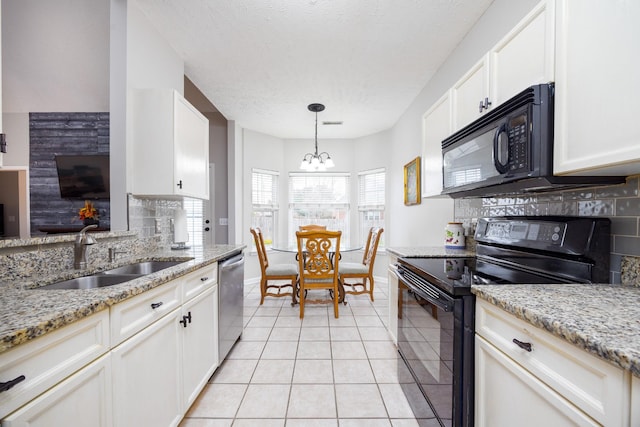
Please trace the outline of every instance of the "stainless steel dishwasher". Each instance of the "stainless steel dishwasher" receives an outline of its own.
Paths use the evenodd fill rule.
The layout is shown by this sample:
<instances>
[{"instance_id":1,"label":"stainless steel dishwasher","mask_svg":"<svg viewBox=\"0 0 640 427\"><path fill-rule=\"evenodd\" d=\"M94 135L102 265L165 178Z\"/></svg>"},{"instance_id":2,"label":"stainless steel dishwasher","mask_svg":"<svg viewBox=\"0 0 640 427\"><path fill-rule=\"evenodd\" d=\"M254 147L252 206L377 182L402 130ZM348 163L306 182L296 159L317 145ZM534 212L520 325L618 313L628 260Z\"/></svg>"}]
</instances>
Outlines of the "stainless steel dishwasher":
<instances>
[{"instance_id":1,"label":"stainless steel dishwasher","mask_svg":"<svg viewBox=\"0 0 640 427\"><path fill-rule=\"evenodd\" d=\"M244 257L243 253L239 253L219 261L218 293L219 297L218 315L219 333L219 359L221 363L224 360L235 343L241 336L243 329L244 274Z\"/></svg>"}]
</instances>

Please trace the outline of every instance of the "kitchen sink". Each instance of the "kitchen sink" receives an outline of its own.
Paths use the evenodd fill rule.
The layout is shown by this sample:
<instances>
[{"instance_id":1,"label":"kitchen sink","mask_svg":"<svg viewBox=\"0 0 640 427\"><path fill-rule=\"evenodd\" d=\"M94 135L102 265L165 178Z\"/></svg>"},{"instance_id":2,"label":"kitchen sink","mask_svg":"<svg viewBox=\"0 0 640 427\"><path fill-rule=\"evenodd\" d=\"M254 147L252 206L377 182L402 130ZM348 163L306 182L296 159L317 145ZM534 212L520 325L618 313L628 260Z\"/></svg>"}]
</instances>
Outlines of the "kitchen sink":
<instances>
[{"instance_id":1,"label":"kitchen sink","mask_svg":"<svg viewBox=\"0 0 640 427\"><path fill-rule=\"evenodd\" d=\"M101 274L108 275L114 275L131 274L144 275L153 273L179 264L186 261L147 261L127 265L102 272Z\"/></svg>"},{"instance_id":2,"label":"kitchen sink","mask_svg":"<svg viewBox=\"0 0 640 427\"><path fill-rule=\"evenodd\" d=\"M122 283L177 265L186 261L182 260L180 261L145 261L126 265L92 275L80 277L59 282L37 288L38 289L92 289L116 285Z\"/></svg>"},{"instance_id":3,"label":"kitchen sink","mask_svg":"<svg viewBox=\"0 0 640 427\"><path fill-rule=\"evenodd\" d=\"M132 274L122 275L108 274L110 275L102 274L80 277L55 283L38 288L39 289L92 289L115 285L143 276L143 274Z\"/></svg>"}]
</instances>

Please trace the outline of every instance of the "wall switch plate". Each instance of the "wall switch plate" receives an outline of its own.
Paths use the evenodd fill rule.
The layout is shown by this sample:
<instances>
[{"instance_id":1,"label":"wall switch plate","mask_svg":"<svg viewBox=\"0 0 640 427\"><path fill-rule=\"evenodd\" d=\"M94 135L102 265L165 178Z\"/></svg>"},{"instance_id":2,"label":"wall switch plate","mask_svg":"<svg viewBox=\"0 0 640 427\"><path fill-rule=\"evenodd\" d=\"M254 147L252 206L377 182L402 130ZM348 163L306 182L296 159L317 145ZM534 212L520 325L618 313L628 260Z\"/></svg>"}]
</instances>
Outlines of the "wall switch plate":
<instances>
[{"instance_id":1,"label":"wall switch plate","mask_svg":"<svg viewBox=\"0 0 640 427\"><path fill-rule=\"evenodd\" d=\"M228 218L220 218L219 221L219 225L223 226L227 226L228 224Z\"/></svg>"},{"instance_id":2,"label":"wall switch plate","mask_svg":"<svg viewBox=\"0 0 640 427\"><path fill-rule=\"evenodd\" d=\"M160 220L159 218L155 218L155 234L159 234L161 233Z\"/></svg>"}]
</instances>

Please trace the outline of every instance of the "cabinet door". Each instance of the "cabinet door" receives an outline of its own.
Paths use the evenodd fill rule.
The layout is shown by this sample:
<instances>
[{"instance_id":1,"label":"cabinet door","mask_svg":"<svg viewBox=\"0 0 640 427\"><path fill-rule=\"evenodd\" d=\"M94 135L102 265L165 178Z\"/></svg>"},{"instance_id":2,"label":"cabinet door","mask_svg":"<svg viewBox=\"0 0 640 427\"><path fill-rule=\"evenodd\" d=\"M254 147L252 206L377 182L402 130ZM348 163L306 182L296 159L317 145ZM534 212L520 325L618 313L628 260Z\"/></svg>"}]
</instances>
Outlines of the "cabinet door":
<instances>
[{"instance_id":1,"label":"cabinet door","mask_svg":"<svg viewBox=\"0 0 640 427\"><path fill-rule=\"evenodd\" d=\"M507 35L490 51L491 61L490 69L491 95L492 107L494 108L531 85L550 82L554 80L554 41L555 29L553 0L548 0L540 3Z\"/></svg>"},{"instance_id":2,"label":"cabinet door","mask_svg":"<svg viewBox=\"0 0 640 427\"><path fill-rule=\"evenodd\" d=\"M457 131L470 123L479 117L483 113L488 110L480 107L480 103L484 101L486 97L489 103L489 71L488 54L481 60L476 64L455 84L451 90L451 96L453 111L453 131Z\"/></svg>"},{"instance_id":3,"label":"cabinet door","mask_svg":"<svg viewBox=\"0 0 640 427\"><path fill-rule=\"evenodd\" d=\"M181 370L182 366L179 316L181 311L177 309L124 342L112 350L114 413L114 426L176 426L181 418Z\"/></svg>"},{"instance_id":4,"label":"cabinet door","mask_svg":"<svg viewBox=\"0 0 640 427\"><path fill-rule=\"evenodd\" d=\"M630 413L631 421L630 426L640 426L640 379L634 375L631 379L631 397L630 401L631 415Z\"/></svg>"},{"instance_id":5,"label":"cabinet door","mask_svg":"<svg viewBox=\"0 0 640 427\"><path fill-rule=\"evenodd\" d=\"M423 197L434 196L439 196L442 190L443 179L442 174L442 140L449 136L452 132L451 127L451 105L449 93L448 92L436 102L423 117Z\"/></svg>"},{"instance_id":6,"label":"cabinet door","mask_svg":"<svg viewBox=\"0 0 640 427\"><path fill-rule=\"evenodd\" d=\"M176 94L175 101L175 132L174 153L175 157L174 174L177 181L177 194L204 199L209 200L209 175L208 165L209 159L208 146L209 142L208 121L192 106L183 98Z\"/></svg>"},{"instance_id":7,"label":"cabinet door","mask_svg":"<svg viewBox=\"0 0 640 427\"><path fill-rule=\"evenodd\" d=\"M185 411L193 403L218 365L218 339L217 330L218 316L217 307L218 301L217 286L213 286L183 306L183 314L188 320L186 324L182 323L183 343L183 381L185 405Z\"/></svg>"},{"instance_id":8,"label":"cabinet door","mask_svg":"<svg viewBox=\"0 0 640 427\"><path fill-rule=\"evenodd\" d=\"M609 1L589 0L577 1L557 0L556 73L554 173L584 175L632 175L640 173L640 127L636 125L640 112L640 104L637 99L640 92L640 58L638 54L638 42L640 38L640 1L614 0Z\"/></svg>"},{"instance_id":9,"label":"cabinet door","mask_svg":"<svg viewBox=\"0 0 640 427\"><path fill-rule=\"evenodd\" d=\"M595 426L599 425L565 399L536 378L480 337L476 336L475 345L476 366L475 371L475 427L509 427L513 426L524 427L555 426Z\"/></svg>"},{"instance_id":10,"label":"cabinet door","mask_svg":"<svg viewBox=\"0 0 640 427\"><path fill-rule=\"evenodd\" d=\"M395 274L396 268L395 266L397 258L389 253L388 279L389 299L389 331L395 344L397 345L398 315L399 313L398 304L398 280Z\"/></svg>"},{"instance_id":11,"label":"cabinet door","mask_svg":"<svg viewBox=\"0 0 640 427\"><path fill-rule=\"evenodd\" d=\"M86 426L105 427L110 427L112 423L111 359L109 354L101 357L7 417L2 420L3 427L47 427L51 426L82 427Z\"/></svg>"}]
</instances>

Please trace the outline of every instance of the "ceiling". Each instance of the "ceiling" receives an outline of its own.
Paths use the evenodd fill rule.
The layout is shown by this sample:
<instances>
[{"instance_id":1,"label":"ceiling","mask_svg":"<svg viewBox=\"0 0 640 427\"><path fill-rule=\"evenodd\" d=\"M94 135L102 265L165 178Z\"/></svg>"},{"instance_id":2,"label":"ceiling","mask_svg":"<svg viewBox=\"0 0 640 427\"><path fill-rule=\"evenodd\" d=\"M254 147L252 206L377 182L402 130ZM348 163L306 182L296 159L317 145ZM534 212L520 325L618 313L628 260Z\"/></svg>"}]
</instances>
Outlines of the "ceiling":
<instances>
[{"instance_id":1,"label":"ceiling","mask_svg":"<svg viewBox=\"0 0 640 427\"><path fill-rule=\"evenodd\" d=\"M136 0L138 7L184 60L186 75L228 120L235 120L239 126L281 138L313 138L315 114L306 109L309 103L323 103L327 108L318 115L318 138L356 138L376 133L392 127L493 0L188 0ZM322 121L342 121L344 125L322 125Z\"/></svg>"}]
</instances>

